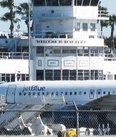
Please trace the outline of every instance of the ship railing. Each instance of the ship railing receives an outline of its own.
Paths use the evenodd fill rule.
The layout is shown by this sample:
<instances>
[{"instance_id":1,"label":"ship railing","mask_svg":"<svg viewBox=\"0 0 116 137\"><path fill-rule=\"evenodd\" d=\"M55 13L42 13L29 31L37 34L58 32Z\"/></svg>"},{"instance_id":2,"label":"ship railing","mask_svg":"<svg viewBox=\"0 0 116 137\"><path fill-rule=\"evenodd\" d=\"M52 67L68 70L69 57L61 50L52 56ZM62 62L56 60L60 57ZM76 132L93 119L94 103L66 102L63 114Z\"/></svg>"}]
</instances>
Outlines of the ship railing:
<instances>
[{"instance_id":1,"label":"ship railing","mask_svg":"<svg viewBox=\"0 0 116 137\"><path fill-rule=\"evenodd\" d=\"M48 32L40 34L39 33L38 31L36 34L33 34L33 37L38 38L73 38L73 34L70 34L62 33L59 34L51 32L46 33Z\"/></svg>"},{"instance_id":2,"label":"ship railing","mask_svg":"<svg viewBox=\"0 0 116 137\"><path fill-rule=\"evenodd\" d=\"M27 52L0 52L0 59L28 59L29 55L29 53Z\"/></svg>"}]
</instances>

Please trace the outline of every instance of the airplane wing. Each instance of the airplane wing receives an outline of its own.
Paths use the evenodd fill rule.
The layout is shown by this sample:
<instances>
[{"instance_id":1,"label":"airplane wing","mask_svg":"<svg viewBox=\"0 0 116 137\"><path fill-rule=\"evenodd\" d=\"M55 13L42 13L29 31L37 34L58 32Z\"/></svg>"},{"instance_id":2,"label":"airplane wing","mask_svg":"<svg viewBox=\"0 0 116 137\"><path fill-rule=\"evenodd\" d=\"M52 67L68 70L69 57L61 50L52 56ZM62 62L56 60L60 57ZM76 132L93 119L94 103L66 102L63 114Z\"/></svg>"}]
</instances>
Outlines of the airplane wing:
<instances>
[{"instance_id":1,"label":"airplane wing","mask_svg":"<svg viewBox=\"0 0 116 137\"><path fill-rule=\"evenodd\" d=\"M92 101L84 105L84 107L94 108L105 109L111 109L109 110L116 108L116 95L108 95L104 96L95 100Z\"/></svg>"}]
</instances>

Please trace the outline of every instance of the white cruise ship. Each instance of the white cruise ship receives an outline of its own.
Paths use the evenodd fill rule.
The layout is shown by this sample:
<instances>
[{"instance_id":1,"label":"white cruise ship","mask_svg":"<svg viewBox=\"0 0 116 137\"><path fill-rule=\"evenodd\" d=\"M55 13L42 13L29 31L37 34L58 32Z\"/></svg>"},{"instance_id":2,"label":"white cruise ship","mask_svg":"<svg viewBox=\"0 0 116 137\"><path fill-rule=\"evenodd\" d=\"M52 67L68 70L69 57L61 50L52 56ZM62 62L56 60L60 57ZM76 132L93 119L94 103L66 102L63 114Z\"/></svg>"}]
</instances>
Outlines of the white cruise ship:
<instances>
[{"instance_id":1,"label":"white cruise ship","mask_svg":"<svg viewBox=\"0 0 116 137\"><path fill-rule=\"evenodd\" d=\"M32 0L33 10L33 34L29 39L23 36L23 37L19 35L12 38L7 38L2 35L0 38L0 43L1 47L0 52L0 81L7 81L28 80L29 78L33 80L83 80L112 79L116 79L116 62L115 55L110 51L106 45L104 45L104 40L100 34L100 23L97 21L104 20L108 20L108 16L102 14L103 12L99 11L98 7L99 3L99 0ZM29 40L30 42L30 55L28 60L28 50Z\"/></svg>"}]
</instances>

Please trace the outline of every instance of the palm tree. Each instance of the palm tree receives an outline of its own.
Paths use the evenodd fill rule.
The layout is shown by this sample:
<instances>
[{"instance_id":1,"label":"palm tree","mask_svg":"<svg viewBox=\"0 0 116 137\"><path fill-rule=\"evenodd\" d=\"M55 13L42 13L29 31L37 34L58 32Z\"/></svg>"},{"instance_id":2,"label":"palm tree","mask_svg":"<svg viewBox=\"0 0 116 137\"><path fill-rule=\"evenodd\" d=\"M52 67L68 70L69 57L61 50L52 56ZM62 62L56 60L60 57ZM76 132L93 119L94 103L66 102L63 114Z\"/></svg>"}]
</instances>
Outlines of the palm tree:
<instances>
[{"instance_id":1,"label":"palm tree","mask_svg":"<svg viewBox=\"0 0 116 137\"><path fill-rule=\"evenodd\" d=\"M101 7L103 6L99 5L98 10L99 17L108 17L108 12L106 7ZM108 23L109 25L108 20L100 20L101 31L101 35L103 31L103 27L108 27Z\"/></svg>"},{"instance_id":2,"label":"palm tree","mask_svg":"<svg viewBox=\"0 0 116 137\"><path fill-rule=\"evenodd\" d=\"M15 11L12 10L15 9L14 0L3 0L0 2L0 6L4 8L8 8L9 10L9 12L5 13L0 19L0 20L5 21L10 21L10 27L9 28L11 33L11 37L13 35L14 25L14 23L16 23L20 20L16 18L15 15Z\"/></svg>"},{"instance_id":3,"label":"palm tree","mask_svg":"<svg viewBox=\"0 0 116 137\"><path fill-rule=\"evenodd\" d=\"M17 7L16 12L17 14L25 16L25 23L27 26L27 30L29 34L29 28L30 30L29 25L29 16L30 14L30 18L32 15L32 11L33 10L29 9L29 4L27 3L22 3L18 6ZM30 6L31 8L31 5ZM30 12L31 13L29 13L29 12Z\"/></svg>"},{"instance_id":4,"label":"palm tree","mask_svg":"<svg viewBox=\"0 0 116 137\"><path fill-rule=\"evenodd\" d=\"M110 36L113 40L114 34L114 30L116 23L116 15L110 15L109 20L109 25L111 28L111 32Z\"/></svg>"}]
</instances>

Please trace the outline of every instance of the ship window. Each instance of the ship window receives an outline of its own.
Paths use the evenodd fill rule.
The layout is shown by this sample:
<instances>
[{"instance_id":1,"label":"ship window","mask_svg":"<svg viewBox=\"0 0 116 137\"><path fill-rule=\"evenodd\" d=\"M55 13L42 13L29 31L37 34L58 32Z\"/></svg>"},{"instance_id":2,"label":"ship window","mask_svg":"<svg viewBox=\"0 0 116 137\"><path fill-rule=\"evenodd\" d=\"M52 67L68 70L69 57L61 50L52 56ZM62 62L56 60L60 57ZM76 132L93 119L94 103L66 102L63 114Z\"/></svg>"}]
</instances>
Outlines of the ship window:
<instances>
[{"instance_id":1,"label":"ship window","mask_svg":"<svg viewBox=\"0 0 116 137\"><path fill-rule=\"evenodd\" d=\"M72 4L72 0L59 0L60 4L60 6L71 6Z\"/></svg>"},{"instance_id":2,"label":"ship window","mask_svg":"<svg viewBox=\"0 0 116 137\"><path fill-rule=\"evenodd\" d=\"M59 56L57 57L61 56L61 51L60 47L54 47L53 52L54 56Z\"/></svg>"},{"instance_id":3,"label":"ship window","mask_svg":"<svg viewBox=\"0 0 116 137\"><path fill-rule=\"evenodd\" d=\"M82 0L75 0L74 6L75 4L75 6L80 5L82 4Z\"/></svg>"},{"instance_id":4,"label":"ship window","mask_svg":"<svg viewBox=\"0 0 116 137\"><path fill-rule=\"evenodd\" d=\"M40 56L44 56L44 47L39 46L37 47L36 48L36 54Z\"/></svg>"},{"instance_id":5,"label":"ship window","mask_svg":"<svg viewBox=\"0 0 116 137\"><path fill-rule=\"evenodd\" d=\"M46 0L46 5L49 6L58 6L58 0Z\"/></svg>"},{"instance_id":6,"label":"ship window","mask_svg":"<svg viewBox=\"0 0 116 137\"><path fill-rule=\"evenodd\" d=\"M83 6L89 6L90 0L83 0Z\"/></svg>"},{"instance_id":7,"label":"ship window","mask_svg":"<svg viewBox=\"0 0 116 137\"><path fill-rule=\"evenodd\" d=\"M91 31L95 31L95 23L90 23L90 29Z\"/></svg>"},{"instance_id":8,"label":"ship window","mask_svg":"<svg viewBox=\"0 0 116 137\"><path fill-rule=\"evenodd\" d=\"M76 55L76 48L71 48L69 52L70 52L70 55Z\"/></svg>"},{"instance_id":9,"label":"ship window","mask_svg":"<svg viewBox=\"0 0 116 137\"><path fill-rule=\"evenodd\" d=\"M53 80L53 70L45 70L45 79L48 80Z\"/></svg>"},{"instance_id":10,"label":"ship window","mask_svg":"<svg viewBox=\"0 0 116 137\"><path fill-rule=\"evenodd\" d=\"M84 56L89 56L89 51L88 47L84 47Z\"/></svg>"},{"instance_id":11,"label":"ship window","mask_svg":"<svg viewBox=\"0 0 116 137\"><path fill-rule=\"evenodd\" d=\"M45 0L34 0L34 6L45 6Z\"/></svg>"},{"instance_id":12,"label":"ship window","mask_svg":"<svg viewBox=\"0 0 116 137\"><path fill-rule=\"evenodd\" d=\"M80 23L76 23L75 28L76 31L80 31Z\"/></svg>"},{"instance_id":13,"label":"ship window","mask_svg":"<svg viewBox=\"0 0 116 137\"><path fill-rule=\"evenodd\" d=\"M54 70L54 80L61 80L61 70Z\"/></svg>"},{"instance_id":14,"label":"ship window","mask_svg":"<svg viewBox=\"0 0 116 137\"><path fill-rule=\"evenodd\" d=\"M69 48L63 48L62 51L63 56L65 53L65 55L69 55Z\"/></svg>"},{"instance_id":15,"label":"ship window","mask_svg":"<svg viewBox=\"0 0 116 137\"><path fill-rule=\"evenodd\" d=\"M99 1L100 0L91 0L91 6L97 6Z\"/></svg>"},{"instance_id":16,"label":"ship window","mask_svg":"<svg viewBox=\"0 0 116 137\"><path fill-rule=\"evenodd\" d=\"M88 24L87 23L83 23L82 27L83 29L83 31L87 31L88 29Z\"/></svg>"},{"instance_id":17,"label":"ship window","mask_svg":"<svg viewBox=\"0 0 116 137\"><path fill-rule=\"evenodd\" d=\"M76 80L76 70L70 70L70 75L69 73L70 77L69 79L72 80Z\"/></svg>"},{"instance_id":18,"label":"ship window","mask_svg":"<svg viewBox=\"0 0 116 137\"><path fill-rule=\"evenodd\" d=\"M69 70L63 70L62 76L64 77L61 79L65 80L68 80L69 78Z\"/></svg>"},{"instance_id":19,"label":"ship window","mask_svg":"<svg viewBox=\"0 0 116 137\"><path fill-rule=\"evenodd\" d=\"M77 52L78 50L78 56L83 56L84 51L83 47L78 47Z\"/></svg>"}]
</instances>

